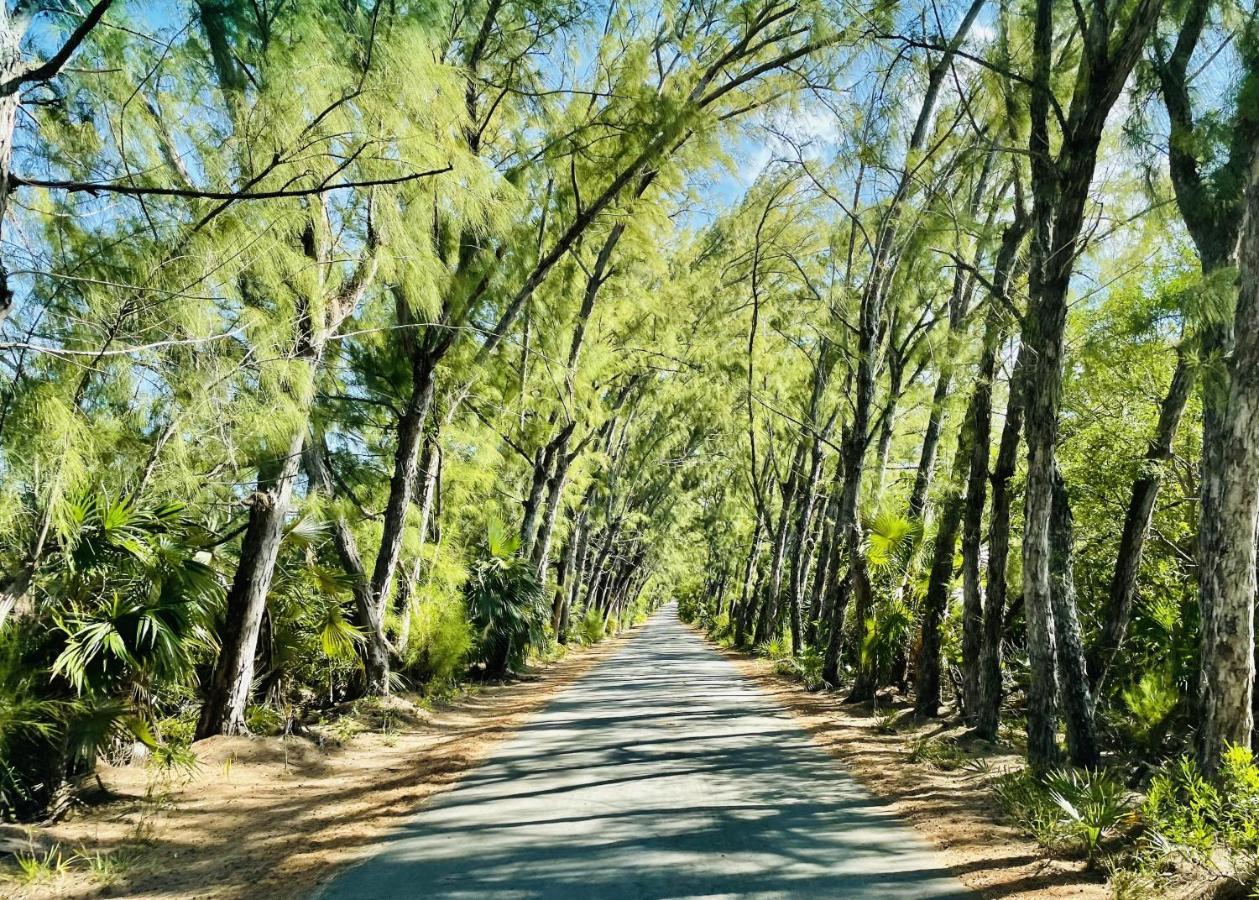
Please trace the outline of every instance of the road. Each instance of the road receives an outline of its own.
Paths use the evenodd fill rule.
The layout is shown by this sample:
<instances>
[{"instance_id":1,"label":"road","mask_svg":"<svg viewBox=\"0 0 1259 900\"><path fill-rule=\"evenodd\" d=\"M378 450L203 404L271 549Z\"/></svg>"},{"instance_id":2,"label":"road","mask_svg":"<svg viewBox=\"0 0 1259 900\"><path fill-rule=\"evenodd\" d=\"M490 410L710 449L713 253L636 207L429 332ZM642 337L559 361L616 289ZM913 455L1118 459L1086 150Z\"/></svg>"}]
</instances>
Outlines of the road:
<instances>
[{"instance_id":1,"label":"road","mask_svg":"<svg viewBox=\"0 0 1259 900\"><path fill-rule=\"evenodd\" d=\"M624 644L538 712L486 762L422 810L367 861L343 873L320 895L327 900L382 898L546 898L552 900L583 898L912 898L969 896L919 837L855 781L781 707L744 678L732 664L676 619L676 607L667 606L625 639Z\"/></svg>"}]
</instances>

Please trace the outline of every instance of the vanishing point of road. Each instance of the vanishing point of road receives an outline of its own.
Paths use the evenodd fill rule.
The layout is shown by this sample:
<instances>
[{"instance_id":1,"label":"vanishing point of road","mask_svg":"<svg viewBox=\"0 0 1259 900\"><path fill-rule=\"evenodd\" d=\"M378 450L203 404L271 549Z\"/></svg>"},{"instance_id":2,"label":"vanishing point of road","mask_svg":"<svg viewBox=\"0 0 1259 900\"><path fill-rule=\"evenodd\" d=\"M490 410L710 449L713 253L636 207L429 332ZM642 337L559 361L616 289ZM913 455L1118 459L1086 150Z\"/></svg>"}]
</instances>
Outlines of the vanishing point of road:
<instances>
[{"instance_id":1,"label":"vanishing point of road","mask_svg":"<svg viewBox=\"0 0 1259 900\"><path fill-rule=\"evenodd\" d=\"M535 714L487 760L381 844L378 854L335 879L321 895L326 900L384 900L388 898L530 900L709 898L932 898L969 896L924 841L856 782L780 706L742 677L735 667L679 621L671 604L629 635L621 646Z\"/></svg>"}]
</instances>

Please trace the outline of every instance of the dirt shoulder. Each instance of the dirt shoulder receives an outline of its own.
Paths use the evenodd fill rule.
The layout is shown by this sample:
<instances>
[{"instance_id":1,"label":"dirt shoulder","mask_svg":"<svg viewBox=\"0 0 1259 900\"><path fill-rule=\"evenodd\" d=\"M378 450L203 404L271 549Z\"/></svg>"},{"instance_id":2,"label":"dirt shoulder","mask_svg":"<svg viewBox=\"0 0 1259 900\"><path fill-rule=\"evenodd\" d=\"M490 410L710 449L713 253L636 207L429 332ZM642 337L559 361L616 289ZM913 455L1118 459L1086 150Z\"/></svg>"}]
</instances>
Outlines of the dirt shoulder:
<instances>
[{"instance_id":1,"label":"dirt shoulder","mask_svg":"<svg viewBox=\"0 0 1259 900\"><path fill-rule=\"evenodd\" d=\"M379 729L348 736L335 747L303 738L216 738L193 745L199 766L190 779L156 784L152 772L141 765L103 769L101 779L116 800L77 812L64 822L34 831L38 841L59 846L63 859L85 850L64 872L24 885L11 876L0 884L0 895L16 898L91 897L195 898L304 897L343 867L370 855L377 840L402 823L432 794L449 788L535 710L617 648L619 637L592 647L572 649L564 658L509 685L487 687L429 712L402 701L386 701L376 709Z\"/></svg>"},{"instance_id":2,"label":"dirt shoulder","mask_svg":"<svg viewBox=\"0 0 1259 900\"><path fill-rule=\"evenodd\" d=\"M769 660L717 648L750 679L798 718L805 729L874 794L889 801L893 809L916 828L940 853L955 875L980 897L1007 900L1048 900L1053 897L1091 900L1111 897L1100 873L1085 871L1084 863L1050 858L1041 847L1000 821L1002 813L986 782L1021 763L1015 754L997 752L984 755L981 764L945 770L929 762L914 761L914 741L954 735L958 731L940 723L912 724L898 717L898 730L891 734L880 731L880 718L867 706L843 705L841 694L805 691L797 681L775 673ZM880 715L896 711L883 708Z\"/></svg>"}]
</instances>

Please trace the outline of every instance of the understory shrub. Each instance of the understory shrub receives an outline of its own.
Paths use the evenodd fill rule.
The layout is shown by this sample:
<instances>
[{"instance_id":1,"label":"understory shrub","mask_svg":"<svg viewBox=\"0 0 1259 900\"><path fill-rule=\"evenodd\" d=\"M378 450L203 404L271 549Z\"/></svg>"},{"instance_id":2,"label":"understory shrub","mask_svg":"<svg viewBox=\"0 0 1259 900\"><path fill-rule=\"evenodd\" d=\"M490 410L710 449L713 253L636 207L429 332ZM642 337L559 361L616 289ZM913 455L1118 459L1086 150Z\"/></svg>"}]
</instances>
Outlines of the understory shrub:
<instances>
[{"instance_id":1,"label":"understory shrub","mask_svg":"<svg viewBox=\"0 0 1259 900\"><path fill-rule=\"evenodd\" d=\"M775 662L775 672L799 680L806 690L813 691L821 689L825 685L822 677L823 661L823 655L814 647L810 646L803 649L799 657L788 654L777 658Z\"/></svg>"},{"instance_id":2,"label":"understory shrub","mask_svg":"<svg viewBox=\"0 0 1259 900\"><path fill-rule=\"evenodd\" d=\"M1226 749L1217 779L1207 779L1191 757L1183 756L1163 766L1152 780L1140 812L1145 829L1145 844L1170 862L1182 861L1214 878L1221 878L1247 885L1251 884L1259 872L1259 769L1250 750L1242 745Z\"/></svg>"},{"instance_id":3,"label":"understory shrub","mask_svg":"<svg viewBox=\"0 0 1259 900\"><path fill-rule=\"evenodd\" d=\"M1039 774L1027 768L1005 774L996 780L994 788L1004 810L1018 825L1045 847L1055 850L1071 850L1083 852L1090 864L1095 863L1104 842L1135 821L1134 798L1117 774L1108 770L1098 771L1059 769Z\"/></svg>"},{"instance_id":4,"label":"understory shrub","mask_svg":"<svg viewBox=\"0 0 1259 900\"><path fill-rule=\"evenodd\" d=\"M578 637L584 644L593 644L602 640L606 633L606 627L603 615L596 608L587 608L578 625Z\"/></svg>"},{"instance_id":5,"label":"understory shrub","mask_svg":"<svg viewBox=\"0 0 1259 900\"><path fill-rule=\"evenodd\" d=\"M422 599L411 607L409 639L405 652L404 671L417 682L425 684L431 689L439 689L454 682L463 671L474 645L474 636L461 597L442 595Z\"/></svg>"},{"instance_id":6,"label":"understory shrub","mask_svg":"<svg viewBox=\"0 0 1259 900\"><path fill-rule=\"evenodd\" d=\"M531 562L518 556L519 538L509 535L501 521L491 520L487 527L486 538L472 567L464 590L469 619L476 635L478 660L484 664L487 675L498 677L523 664L532 646L544 642L549 613L542 588Z\"/></svg>"}]
</instances>

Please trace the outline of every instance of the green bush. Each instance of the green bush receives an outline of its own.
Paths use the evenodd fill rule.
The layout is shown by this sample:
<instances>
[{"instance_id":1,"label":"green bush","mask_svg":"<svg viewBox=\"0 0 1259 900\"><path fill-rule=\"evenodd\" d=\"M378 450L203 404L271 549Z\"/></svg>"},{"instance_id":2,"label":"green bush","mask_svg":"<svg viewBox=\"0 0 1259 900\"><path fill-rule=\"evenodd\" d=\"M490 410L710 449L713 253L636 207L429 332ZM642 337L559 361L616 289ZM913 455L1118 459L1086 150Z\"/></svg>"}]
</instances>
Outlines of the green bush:
<instances>
[{"instance_id":1,"label":"green bush","mask_svg":"<svg viewBox=\"0 0 1259 900\"><path fill-rule=\"evenodd\" d=\"M593 644L603 640L606 635L606 625L602 615L596 608L587 608L579 623L578 628L578 638L585 644Z\"/></svg>"},{"instance_id":2,"label":"green bush","mask_svg":"<svg viewBox=\"0 0 1259 900\"><path fill-rule=\"evenodd\" d=\"M1259 769L1249 748L1234 745L1226 750L1218 776L1215 780L1206 779L1192 758L1185 756L1168 763L1153 778L1140 812L1150 846L1166 857L1178 858L1209 872L1212 876L1247 883L1259 872Z\"/></svg>"},{"instance_id":3,"label":"green bush","mask_svg":"<svg viewBox=\"0 0 1259 900\"><path fill-rule=\"evenodd\" d=\"M1105 770L1096 771L1061 769L1039 774L1028 768L1000 776L993 786L1002 807L1020 827L1049 849L1074 849L1083 851L1090 864L1094 863L1103 842L1135 819L1133 797L1115 773Z\"/></svg>"},{"instance_id":4,"label":"green bush","mask_svg":"<svg viewBox=\"0 0 1259 900\"><path fill-rule=\"evenodd\" d=\"M1017 826L1046 848L1055 849L1062 845L1065 837L1063 830L1063 812L1053 799L1043 782L1029 769L1018 769L998 777L994 782L993 789L1003 810Z\"/></svg>"},{"instance_id":5,"label":"green bush","mask_svg":"<svg viewBox=\"0 0 1259 900\"><path fill-rule=\"evenodd\" d=\"M786 655L776 659L775 666L775 671L779 674L796 679L809 691L819 690L825 684L822 677L823 661L823 655L815 648L810 646L805 648L799 656Z\"/></svg>"},{"instance_id":6,"label":"green bush","mask_svg":"<svg viewBox=\"0 0 1259 900\"><path fill-rule=\"evenodd\" d=\"M462 672L473 648L474 636L461 598L448 596L439 596L422 600L414 605L411 611L410 639L407 646L404 668L408 674L433 688L440 688L454 682Z\"/></svg>"},{"instance_id":7,"label":"green bush","mask_svg":"<svg viewBox=\"0 0 1259 900\"><path fill-rule=\"evenodd\" d=\"M1133 818L1133 804L1130 792L1111 773L1104 771L1095 772L1062 769L1048 773L1043 780L1050 797L1064 815L1061 824L1062 830L1069 836L1081 842L1090 865L1095 861L1102 842Z\"/></svg>"},{"instance_id":8,"label":"green bush","mask_svg":"<svg viewBox=\"0 0 1259 900\"><path fill-rule=\"evenodd\" d=\"M477 639L477 655L490 676L501 676L524 662L531 647L544 641L549 614L542 587L530 562L517 556L518 539L508 535L501 522L494 520L488 524L486 538L464 588L469 617Z\"/></svg>"}]
</instances>

